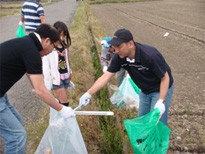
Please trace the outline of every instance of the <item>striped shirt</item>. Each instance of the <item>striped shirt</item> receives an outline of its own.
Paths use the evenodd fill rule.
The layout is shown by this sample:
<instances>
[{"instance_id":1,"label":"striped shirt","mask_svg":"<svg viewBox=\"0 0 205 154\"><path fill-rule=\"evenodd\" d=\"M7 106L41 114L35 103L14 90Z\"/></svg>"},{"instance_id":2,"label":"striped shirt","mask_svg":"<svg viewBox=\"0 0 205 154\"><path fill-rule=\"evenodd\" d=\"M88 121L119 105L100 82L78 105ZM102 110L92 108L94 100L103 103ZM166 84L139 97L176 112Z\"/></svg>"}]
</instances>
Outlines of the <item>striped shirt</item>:
<instances>
[{"instance_id":1,"label":"striped shirt","mask_svg":"<svg viewBox=\"0 0 205 154\"><path fill-rule=\"evenodd\" d=\"M28 0L24 2L21 13L24 17L24 21L25 27L26 32L31 32L35 30L41 23L40 16L44 16L44 10L42 5L35 0Z\"/></svg>"}]
</instances>

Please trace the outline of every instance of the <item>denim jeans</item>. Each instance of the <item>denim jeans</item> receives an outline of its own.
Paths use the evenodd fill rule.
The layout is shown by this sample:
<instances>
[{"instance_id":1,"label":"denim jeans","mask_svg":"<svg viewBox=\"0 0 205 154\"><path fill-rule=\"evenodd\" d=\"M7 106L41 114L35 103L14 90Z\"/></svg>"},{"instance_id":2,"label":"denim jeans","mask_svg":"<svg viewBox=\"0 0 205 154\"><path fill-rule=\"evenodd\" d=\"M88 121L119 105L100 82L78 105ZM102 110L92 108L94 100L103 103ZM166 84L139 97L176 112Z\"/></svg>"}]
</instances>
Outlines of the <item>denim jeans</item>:
<instances>
[{"instance_id":1,"label":"denim jeans","mask_svg":"<svg viewBox=\"0 0 205 154\"><path fill-rule=\"evenodd\" d=\"M153 110L156 103L159 98L159 94L160 94L159 92L155 92L148 94L144 94L146 93L141 92L139 96L140 100L139 105L138 116L142 116L148 113ZM164 101L165 107L165 111L161 118L160 117L160 121L164 123L165 124L167 124L168 118L168 113L171 102L174 86L173 84L168 90L166 98Z\"/></svg>"},{"instance_id":2,"label":"denim jeans","mask_svg":"<svg viewBox=\"0 0 205 154\"><path fill-rule=\"evenodd\" d=\"M26 136L26 132L23 126L23 122L19 114L15 109L9 102L7 95L2 96L4 97L0 97L0 136L3 138L4 142L4 153L7 154L24 154L25 152Z\"/></svg>"},{"instance_id":3,"label":"denim jeans","mask_svg":"<svg viewBox=\"0 0 205 154\"><path fill-rule=\"evenodd\" d=\"M60 85L54 85L53 83L52 87L53 85L52 89L53 89L56 90L54 89L65 88L66 89L72 85L69 84L71 84L69 79L63 79L65 80L60 79Z\"/></svg>"}]
</instances>

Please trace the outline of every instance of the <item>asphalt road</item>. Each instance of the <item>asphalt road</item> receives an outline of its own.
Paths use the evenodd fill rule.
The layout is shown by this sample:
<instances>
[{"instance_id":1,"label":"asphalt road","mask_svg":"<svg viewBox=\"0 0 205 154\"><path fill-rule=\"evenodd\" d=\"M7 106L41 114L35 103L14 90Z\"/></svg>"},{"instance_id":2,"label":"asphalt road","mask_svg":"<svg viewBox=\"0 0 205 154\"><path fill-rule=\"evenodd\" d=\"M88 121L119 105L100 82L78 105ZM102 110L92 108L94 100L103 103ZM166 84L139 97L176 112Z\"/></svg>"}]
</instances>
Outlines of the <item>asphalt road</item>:
<instances>
[{"instance_id":1,"label":"asphalt road","mask_svg":"<svg viewBox=\"0 0 205 154\"><path fill-rule=\"evenodd\" d=\"M34 120L38 118L38 114L44 106L41 102L39 98L32 92L32 88L26 76L23 76L21 80L20 80L9 90L8 94L10 101L17 109L26 123L26 121ZM66 23L69 26L72 21L72 18L75 12L76 8L78 4L75 0L65 0L63 1L54 3L45 7L44 6L47 23L52 24L57 21L62 21ZM0 42L2 42L16 37L15 34L20 18L20 14L10 16L0 19ZM2 151L1 141L1 137L0 139L0 154L3 153Z\"/></svg>"},{"instance_id":2,"label":"asphalt road","mask_svg":"<svg viewBox=\"0 0 205 154\"><path fill-rule=\"evenodd\" d=\"M94 13L109 35L112 36L117 29L124 27L130 30L133 34L136 41L142 43L151 45L157 48L162 53L172 69L175 87L169 118L169 125L172 130L172 133L170 143L170 149L174 150L194 152L198 153L202 150L205 154L205 98L205 0L160 0L162 1L157 1L133 3L115 4L92 5L91 7ZM164 37L165 33L169 33L168 37Z\"/></svg>"},{"instance_id":3,"label":"asphalt road","mask_svg":"<svg viewBox=\"0 0 205 154\"><path fill-rule=\"evenodd\" d=\"M58 2L44 7L45 11L45 14L47 22L48 23L52 25L55 22L59 20L60 21L62 21L69 25L71 23L73 14L75 13L75 10L78 3L77 4L76 0L63 0L65 1ZM17 30L18 23L20 19L20 14L21 13L3 18L0 19L0 42L16 37L15 34L16 28ZM18 11L20 12L20 10Z\"/></svg>"}]
</instances>

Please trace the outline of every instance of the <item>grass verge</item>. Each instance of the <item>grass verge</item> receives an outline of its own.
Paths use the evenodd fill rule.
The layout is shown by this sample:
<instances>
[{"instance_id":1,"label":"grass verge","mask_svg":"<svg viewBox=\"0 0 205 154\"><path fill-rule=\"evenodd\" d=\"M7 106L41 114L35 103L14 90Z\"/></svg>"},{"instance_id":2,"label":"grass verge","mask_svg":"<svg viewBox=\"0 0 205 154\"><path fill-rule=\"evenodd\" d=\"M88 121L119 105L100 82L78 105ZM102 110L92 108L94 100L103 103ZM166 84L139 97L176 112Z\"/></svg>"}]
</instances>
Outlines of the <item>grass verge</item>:
<instances>
[{"instance_id":1,"label":"grass verge","mask_svg":"<svg viewBox=\"0 0 205 154\"><path fill-rule=\"evenodd\" d=\"M21 14L21 10L22 6L25 1L1 1L0 4L0 18L5 17L10 15L19 14L19 15ZM44 0L40 3L44 6L51 5L51 4L59 1L63 1L61 0L56 0L51 2Z\"/></svg>"}]
</instances>

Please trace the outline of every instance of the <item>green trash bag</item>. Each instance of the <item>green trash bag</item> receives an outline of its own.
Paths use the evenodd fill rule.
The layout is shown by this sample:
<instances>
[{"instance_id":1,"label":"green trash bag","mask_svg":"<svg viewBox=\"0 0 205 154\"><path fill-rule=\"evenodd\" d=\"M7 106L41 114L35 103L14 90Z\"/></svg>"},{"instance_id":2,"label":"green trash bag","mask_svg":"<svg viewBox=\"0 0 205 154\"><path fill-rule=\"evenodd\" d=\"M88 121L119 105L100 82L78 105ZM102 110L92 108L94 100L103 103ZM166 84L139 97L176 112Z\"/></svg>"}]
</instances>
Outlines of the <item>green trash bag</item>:
<instances>
[{"instance_id":1,"label":"green trash bag","mask_svg":"<svg viewBox=\"0 0 205 154\"><path fill-rule=\"evenodd\" d=\"M134 83L134 81L130 78L128 79L134 89L137 94L140 94L141 90L142 89L138 89L140 88Z\"/></svg>"},{"instance_id":2,"label":"green trash bag","mask_svg":"<svg viewBox=\"0 0 205 154\"><path fill-rule=\"evenodd\" d=\"M22 25L18 26L18 27L16 31L16 36L19 38L25 36L26 34L24 30L24 29L23 25Z\"/></svg>"},{"instance_id":3,"label":"green trash bag","mask_svg":"<svg viewBox=\"0 0 205 154\"><path fill-rule=\"evenodd\" d=\"M167 150L169 146L169 136L171 132L171 131L166 125L159 121L158 123L158 121L160 112L158 109L154 109L154 110L147 114L143 116L137 118L124 120L124 125L128 134L128 136L130 140L134 154L166 154Z\"/></svg>"}]
</instances>

